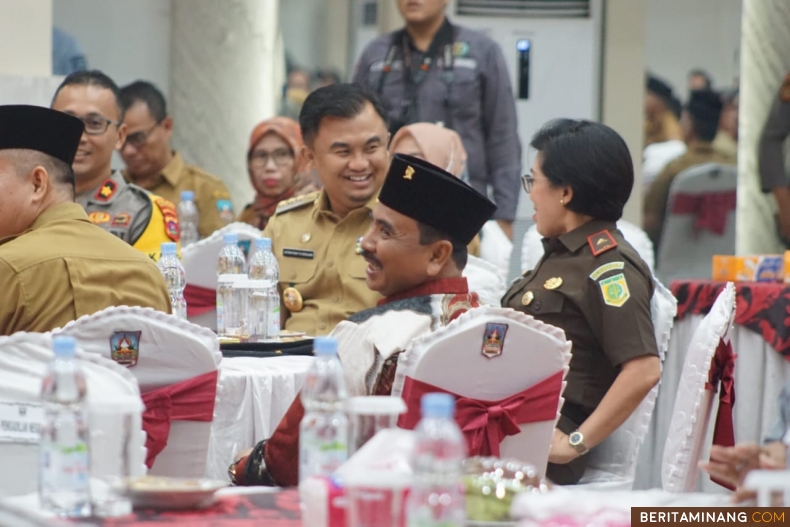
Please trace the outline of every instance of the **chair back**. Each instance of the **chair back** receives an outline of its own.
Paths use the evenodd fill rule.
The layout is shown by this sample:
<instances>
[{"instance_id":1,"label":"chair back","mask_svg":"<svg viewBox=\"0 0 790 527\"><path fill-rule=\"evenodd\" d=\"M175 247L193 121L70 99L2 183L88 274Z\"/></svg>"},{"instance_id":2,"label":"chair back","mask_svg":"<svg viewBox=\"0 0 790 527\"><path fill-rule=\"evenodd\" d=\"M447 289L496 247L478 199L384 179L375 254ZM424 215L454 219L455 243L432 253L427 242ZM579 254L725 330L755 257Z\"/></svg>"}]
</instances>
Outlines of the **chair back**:
<instances>
[{"instance_id":1,"label":"chair back","mask_svg":"<svg viewBox=\"0 0 790 527\"><path fill-rule=\"evenodd\" d=\"M589 453L588 467L580 483L588 489L629 490L633 487L639 452L647 434L658 394L660 383L652 388L628 419L606 439ZM677 300L666 287L654 278L655 289L651 302L651 316L660 359L662 364L669 345L669 339L677 309Z\"/></svg>"},{"instance_id":2,"label":"chair back","mask_svg":"<svg viewBox=\"0 0 790 527\"><path fill-rule=\"evenodd\" d=\"M131 477L145 475L145 436L139 426L142 410L137 382L128 370L111 361L78 349L77 359L86 379L87 388L86 409L90 415L90 462L106 467L118 465L123 430L121 414L117 411L119 407L127 408L132 417L134 434L130 437L129 468ZM53 359L51 335L46 333L20 333L0 338L0 401L7 410L15 406L28 417L35 416L43 420L44 414L41 404L41 387L49 364ZM0 442L0 497L18 496L37 491L38 486L39 438L4 438Z\"/></svg>"},{"instance_id":3,"label":"chair back","mask_svg":"<svg viewBox=\"0 0 790 527\"><path fill-rule=\"evenodd\" d=\"M191 322L216 331L216 308L217 268L218 256L223 246L223 235L229 233L237 233L239 240L239 244L247 255L254 239L261 237L261 231L246 223L234 222L214 232L208 237L188 246L182 250L182 259L187 281L185 296L187 300L188 318Z\"/></svg>"},{"instance_id":4,"label":"chair back","mask_svg":"<svg viewBox=\"0 0 790 527\"><path fill-rule=\"evenodd\" d=\"M52 333L75 336L84 351L100 355L126 367L138 381L146 407L144 426L148 434L149 465L152 474L182 477L204 477L209 438L214 406L218 395L217 380L221 355L217 336L209 330L178 318L149 308L121 306L112 307L78 319Z\"/></svg>"},{"instance_id":5,"label":"chair back","mask_svg":"<svg viewBox=\"0 0 790 527\"><path fill-rule=\"evenodd\" d=\"M403 424L404 419L414 424L419 418L419 391L412 387L428 385L431 391L444 391L454 394L458 399L456 419L464 430L470 422L461 420L462 400L473 401L479 408L478 416L488 423L486 430L502 429L502 414L514 398L530 392L513 414L522 411L533 415L533 419L513 419L517 425L498 443L489 440L490 454L513 457L533 464L540 474L544 474L553 432L563 400L561 394L570 359L571 343L567 341L562 330L536 320L530 316L505 308L480 307L470 310L451 323L426 336L414 340L400 358L392 394L404 398L408 409L406 417L398 422L400 427L413 428ZM476 452L469 432L465 434L472 447L471 455L486 454L485 450ZM540 387L549 388L543 397L532 397Z\"/></svg>"},{"instance_id":6,"label":"chair back","mask_svg":"<svg viewBox=\"0 0 790 527\"><path fill-rule=\"evenodd\" d=\"M689 168L677 175L671 186L658 255L657 273L663 282L668 284L677 279L710 279L712 271L712 256L719 254L728 255L735 253L735 241L737 170L735 166L707 163Z\"/></svg>"},{"instance_id":7,"label":"chair back","mask_svg":"<svg viewBox=\"0 0 790 527\"><path fill-rule=\"evenodd\" d=\"M661 471L664 490L674 492L692 492L695 488L699 474L698 463L704 451L704 445L714 401L714 393L706 388L713 360L718 348L729 343L728 331L734 322L736 296L734 284L730 281L719 295L710 311L704 318L694 333L685 358L665 445Z\"/></svg>"},{"instance_id":8,"label":"chair back","mask_svg":"<svg viewBox=\"0 0 790 527\"><path fill-rule=\"evenodd\" d=\"M482 303L491 306L499 306L506 291L505 281L496 266L489 262L469 254L467 264L463 271L463 276L467 278L469 287L469 291L477 293Z\"/></svg>"}]
</instances>

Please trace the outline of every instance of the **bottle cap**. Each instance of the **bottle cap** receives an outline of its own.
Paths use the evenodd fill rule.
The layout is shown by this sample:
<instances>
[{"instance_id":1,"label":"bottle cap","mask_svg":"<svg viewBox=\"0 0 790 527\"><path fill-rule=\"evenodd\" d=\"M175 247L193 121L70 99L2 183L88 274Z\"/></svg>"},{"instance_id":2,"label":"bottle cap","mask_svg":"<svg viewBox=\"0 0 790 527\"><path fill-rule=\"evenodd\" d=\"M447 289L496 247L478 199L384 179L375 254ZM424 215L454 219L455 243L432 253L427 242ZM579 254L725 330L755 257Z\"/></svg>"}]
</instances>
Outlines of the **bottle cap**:
<instances>
[{"instance_id":1,"label":"bottle cap","mask_svg":"<svg viewBox=\"0 0 790 527\"><path fill-rule=\"evenodd\" d=\"M236 233L227 233L223 235L223 242L225 245L236 244L238 243L238 234Z\"/></svg>"},{"instance_id":2,"label":"bottle cap","mask_svg":"<svg viewBox=\"0 0 790 527\"><path fill-rule=\"evenodd\" d=\"M264 249L267 250L271 250L272 244L271 239L269 238L259 238L255 240L255 249L258 250Z\"/></svg>"},{"instance_id":3,"label":"bottle cap","mask_svg":"<svg viewBox=\"0 0 790 527\"><path fill-rule=\"evenodd\" d=\"M421 400L421 409L422 417L435 418L443 418L450 419L454 416L455 400L450 394L442 393L430 393L423 396Z\"/></svg>"},{"instance_id":4,"label":"bottle cap","mask_svg":"<svg viewBox=\"0 0 790 527\"><path fill-rule=\"evenodd\" d=\"M180 197L181 201L194 201L194 192L189 190L183 190L185 191L181 191Z\"/></svg>"},{"instance_id":5,"label":"bottle cap","mask_svg":"<svg viewBox=\"0 0 790 527\"><path fill-rule=\"evenodd\" d=\"M314 340L314 354L317 356L328 356L337 355L337 339L330 337L316 337Z\"/></svg>"},{"instance_id":6,"label":"bottle cap","mask_svg":"<svg viewBox=\"0 0 790 527\"><path fill-rule=\"evenodd\" d=\"M163 242L161 245L161 252L162 256L169 255L177 255L177 244L173 242Z\"/></svg>"},{"instance_id":7,"label":"bottle cap","mask_svg":"<svg viewBox=\"0 0 790 527\"><path fill-rule=\"evenodd\" d=\"M76 338L71 336L63 335L53 336L53 350L56 356L66 358L74 357L76 352Z\"/></svg>"}]
</instances>

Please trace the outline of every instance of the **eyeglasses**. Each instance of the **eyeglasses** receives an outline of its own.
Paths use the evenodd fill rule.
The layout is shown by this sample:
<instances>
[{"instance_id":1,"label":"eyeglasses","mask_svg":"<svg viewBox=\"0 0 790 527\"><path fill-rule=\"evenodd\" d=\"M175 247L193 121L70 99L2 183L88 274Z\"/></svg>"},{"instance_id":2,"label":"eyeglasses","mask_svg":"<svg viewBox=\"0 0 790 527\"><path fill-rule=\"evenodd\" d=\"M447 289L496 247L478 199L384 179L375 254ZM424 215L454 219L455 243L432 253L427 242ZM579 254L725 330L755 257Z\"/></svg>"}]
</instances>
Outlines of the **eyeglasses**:
<instances>
[{"instance_id":1,"label":"eyeglasses","mask_svg":"<svg viewBox=\"0 0 790 527\"><path fill-rule=\"evenodd\" d=\"M158 121L151 127L147 130L137 132L127 135L125 144L129 144L137 148L138 147L142 146L147 142L149 135L154 129L160 125L162 121Z\"/></svg>"},{"instance_id":2,"label":"eyeglasses","mask_svg":"<svg viewBox=\"0 0 790 527\"><path fill-rule=\"evenodd\" d=\"M260 151L253 151L250 155L250 162L264 166L267 164L270 157L274 160L275 164L279 166L284 166L293 160L293 153L288 149L281 148L283 149L278 149L272 152Z\"/></svg>"},{"instance_id":3,"label":"eyeglasses","mask_svg":"<svg viewBox=\"0 0 790 527\"><path fill-rule=\"evenodd\" d=\"M530 193L533 186L535 182L535 178L533 176L527 175L523 175L521 179L522 181L522 185L526 193Z\"/></svg>"},{"instance_id":4,"label":"eyeglasses","mask_svg":"<svg viewBox=\"0 0 790 527\"><path fill-rule=\"evenodd\" d=\"M81 120L85 124L84 132L89 135L100 135L106 132L110 124L120 125L122 123L111 120L98 115L91 115L84 117L77 116L73 114L69 114Z\"/></svg>"}]
</instances>

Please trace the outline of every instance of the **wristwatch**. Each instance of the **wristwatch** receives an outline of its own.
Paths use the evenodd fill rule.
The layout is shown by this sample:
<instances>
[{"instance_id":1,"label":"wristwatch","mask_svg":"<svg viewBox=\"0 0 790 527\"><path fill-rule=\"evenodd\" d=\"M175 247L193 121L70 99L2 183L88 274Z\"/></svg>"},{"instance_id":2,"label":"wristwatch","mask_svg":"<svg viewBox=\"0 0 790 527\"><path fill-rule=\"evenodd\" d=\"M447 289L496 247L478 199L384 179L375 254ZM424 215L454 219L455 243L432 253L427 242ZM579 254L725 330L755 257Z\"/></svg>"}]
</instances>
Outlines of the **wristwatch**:
<instances>
[{"instance_id":1,"label":"wristwatch","mask_svg":"<svg viewBox=\"0 0 790 527\"><path fill-rule=\"evenodd\" d=\"M585 454L590 450L583 444L584 436L578 429L569 435L569 444L581 455Z\"/></svg>"},{"instance_id":2,"label":"wristwatch","mask_svg":"<svg viewBox=\"0 0 790 527\"><path fill-rule=\"evenodd\" d=\"M228 469L228 475L231 482L235 485L254 485L271 486L275 487L279 485L267 471L264 458L264 450L267 440L263 440L257 444L247 458L241 458L230 465Z\"/></svg>"}]
</instances>

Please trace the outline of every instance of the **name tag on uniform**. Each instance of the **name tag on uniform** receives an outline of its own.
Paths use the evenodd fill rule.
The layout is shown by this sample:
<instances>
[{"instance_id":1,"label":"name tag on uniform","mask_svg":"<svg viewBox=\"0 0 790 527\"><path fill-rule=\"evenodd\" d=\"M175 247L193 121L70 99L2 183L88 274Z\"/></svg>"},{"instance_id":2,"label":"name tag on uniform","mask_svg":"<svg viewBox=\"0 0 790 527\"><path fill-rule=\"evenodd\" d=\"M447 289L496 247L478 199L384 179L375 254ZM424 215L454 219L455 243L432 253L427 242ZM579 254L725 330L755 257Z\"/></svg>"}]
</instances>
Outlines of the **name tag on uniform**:
<instances>
[{"instance_id":1,"label":"name tag on uniform","mask_svg":"<svg viewBox=\"0 0 790 527\"><path fill-rule=\"evenodd\" d=\"M290 257L306 259L314 259L314 251L312 250L300 249L284 248L282 252L284 257Z\"/></svg>"},{"instance_id":2,"label":"name tag on uniform","mask_svg":"<svg viewBox=\"0 0 790 527\"><path fill-rule=\"evenodd\" d=\"M40 431L45 419L44 409L40 404L5 402L0 402L0 443L21 443L25 444L34 443L39 443L40 439Z\"/></svg>"}]
</instances>

